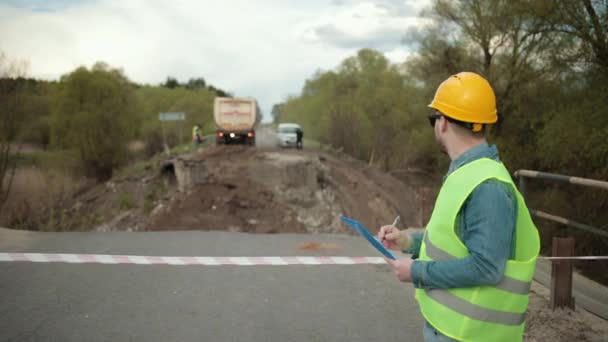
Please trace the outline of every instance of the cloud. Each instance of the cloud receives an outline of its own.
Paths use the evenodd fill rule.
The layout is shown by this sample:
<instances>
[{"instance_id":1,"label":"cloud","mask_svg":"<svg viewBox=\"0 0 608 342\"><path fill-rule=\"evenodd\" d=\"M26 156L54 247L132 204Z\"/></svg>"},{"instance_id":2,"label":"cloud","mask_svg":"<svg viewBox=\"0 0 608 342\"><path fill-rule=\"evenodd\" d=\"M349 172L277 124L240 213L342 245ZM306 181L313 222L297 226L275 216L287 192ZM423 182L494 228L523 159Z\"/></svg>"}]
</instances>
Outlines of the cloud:
<instances>
[{"instance_id":1,"label":"cloud","mask_svg":"<svg viewBox=\"0 0 608 342\"><path fill-rule=\"evenodd\" d=\"M377 0L357 1L339 1L333 0L334 8L327 12L308 27L303 33L304 40L313 43L321 43L347 49L365 47L374 48L382 51L386 51L398 45L407 28L421 23L417 16L419 11L412 3L404 1Z\"/></svg>"},{"instance_id":2,"label":"cloud","mask_svg":"<svg viewBox=\"0 0 608 342\"><path fill-rule=\"evenodd\" d=\"M215 2L201 1L90 0L80 1L61 0L52 2L29 0L25 1L0 1L0 48L11 57L29 60L33 77L55 79L81 65L90 66L101 60L115 67L122 67L128 77L137 82L157 84L172 76L184 81L193 77L203 77L207 82L240 96L251 96L257 98L268 119L273 103L281 101L289 94L298 93L306 79L319 69L326 70L334 68L344 59L364 47L376 48L396 62L408 54L406 48L399 42L409 26L417 24L416 11L419 2L410 1L262 0L255 1L237 0Z\"/></svg>"},{"instance_id":3,"label":"cloud","mask_svg":"<svg viewBox=\"0 0 608 342\"><path fill-rule=\"evenodd\" d=\"M335 6L350 7L355 7L361 4L370 4L376 7L381 8L386 10L388 15L399 17L413 17L417 16L421 8L425 6L427 2L426 1L408 0L352 0L348 1L342 0L336 0L332 2Z\"/></svg>"}]
</instances>

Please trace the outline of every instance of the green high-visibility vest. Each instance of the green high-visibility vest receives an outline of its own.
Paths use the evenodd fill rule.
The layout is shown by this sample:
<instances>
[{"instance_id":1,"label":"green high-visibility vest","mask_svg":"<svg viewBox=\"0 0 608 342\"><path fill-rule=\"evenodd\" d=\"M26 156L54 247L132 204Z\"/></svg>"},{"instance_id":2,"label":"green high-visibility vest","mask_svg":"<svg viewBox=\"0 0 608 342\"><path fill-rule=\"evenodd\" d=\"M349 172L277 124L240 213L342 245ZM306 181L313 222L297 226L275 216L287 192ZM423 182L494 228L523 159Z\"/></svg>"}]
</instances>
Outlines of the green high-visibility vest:
<instances>
[{"instance_id":1,"label":"green high-visibility vest","mask_svg":"<svg viewBox=\"0 0 608 342\"><path fill-rule=\"evenodd\" d=\"M422 314L429 323L446 336L463 341L522 341L528 303L528 296L540 247L538 232L531 218L523 198L516 188L508 172L503 164L487 158L482 158L467 164L455 171L447 177L440 191L430 220L427 226L419 255L420 260L433 260L438 262L463 258L469 255L467 248L457 236L455 230L456 217L466 199L479 184L490 179L495 179L511 186L517 198L517 215L515 237L515 251L513 259L507 261L502 281L497 286L485 286L445 289L416 289L416 295Z\"/></svg>"},{"instance_id":2,"label":"green high-visibility vest","mask_svg":"<svg viewBox=\"0 0 608 342\"><path fill-rule=\"evenodd\" d=\"M194 126L192 132L193 139L196 139L197 135L200 135L201 131L200 127Z\"/></svg>"}]
</instances>

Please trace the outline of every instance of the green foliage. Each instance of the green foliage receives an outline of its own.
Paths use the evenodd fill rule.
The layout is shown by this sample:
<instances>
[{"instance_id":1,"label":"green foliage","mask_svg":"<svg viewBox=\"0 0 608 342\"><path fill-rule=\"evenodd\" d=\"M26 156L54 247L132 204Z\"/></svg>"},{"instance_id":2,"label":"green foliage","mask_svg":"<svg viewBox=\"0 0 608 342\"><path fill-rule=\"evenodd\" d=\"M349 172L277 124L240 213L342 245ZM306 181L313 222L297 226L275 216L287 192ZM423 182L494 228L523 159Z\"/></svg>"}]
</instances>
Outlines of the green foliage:
<instances>
[{"instance_id":1,"label":"green foliage","mask_svg":"<svg viewBox=\"0 0 608 342\"><path fill-rule=\"evenodd\" d=\"M118 207L122 210L128 210L132 209L136 207L135 201L130 193L122 193L118 196L117 201L117 203Z\"/></svg>"},{"instance_id":2,"label":"green foliage","mask_svg":"<svg viewBox=\"0 0 608 342\"><path fill-rule=\"evenodd\" d=\"M135 136L134 128L137 124L138 103L133 86L120 70L109 68L106 64L98 63L89 70L84 67L80 67L71 73L62 77L57 96L57 103L51 120L51 141L54 147L76 149L78 153L86 174L92 176L101 181L105 180L111 177L114 168L122 164L126 159L128 141Z\"/></svg>"},{"instance_id":3,"label":"green foliage","mask_svg":"<svg viewBox=\"0 0 608 342\"><path fill-rule=\"evenodd\" d=\"M608 6L606 2L590 0L576 1L544 0L534 2L525 9L534 17L541 18L541 29L545 32L555 32L559 38L570 42L570 48L554 52L562 59L574 64L589 63L604 69L608 68Z\"/></svg>"},{"instance_id":4,"label":"green foliage","mask_svg":"<svg viewBox=\"0 0 608 342\"><path fill-rule=\"evenodd\" d=\"M26 96L30 86L30 82L22 77L26 74L26 66L25 62L12 60L8 58L4 52L0 51L0 214L10 194L16 167L14 153L19 154L20 150L14 147L19 145L17 140L22 132L26 123L28 113L25 109L27 102Z\"/></svg>"},{"instance_id":5,"label":"green foliage","mask_svg":"<svg viewBox=\"0 0 608 342\"><path fill-rule=\"evenodd\" d=\"M70 173L78 167L78 156L74 151L68 150L40 150L26 153L15 154L11 155L18 169L19 168L35 167L44 170L50 170L61 171L66 173Z\"/></svg>"},{"instance_id":6,"label":"green foliage","mask_svg":"<svg viewBox=\"0 0 608 342\"><path fill-rule=\"evenodd\" d=\"M191 89L181 88L169 89L160 87L144 86L135 91L142 107L140 120L144 123L138 133L138 137L146 142L147 155L150 156L163 151L163 134L169 147L190 143L192 128L195 124L201 124L203 135L213 134L215 130L213 115L213 104L215 93L206 89ZM160 122L158 118L160 112L186 112L186 120L174 122Z\"/></svg>"},{"instance_id":7,"label":"green foliage","mask_svg":"<svg viewBox=\"0 0 608 342\"><path fill-rule=\"evenodd\" d=\"M189 144L184 144L173 147L170 151L171 154L182 154L190 152L194 149L194 145L191 143Z\"/></svg>"},{"instance_id":8,"label":"green foliage","mask_svg":"<svg viewBox=\"0 0 608 342\"><path fill-rule=\"evenodd\" d=\"M276 122L295 122L301 124L308 138L339 148L356 157L379 165L388 170L399 167L405 163L424 159L425 166L432 167L435 162L435 157L427 161L424 156L432 146L431 133L425 115L418 115L425 104L422 99L420 89L414 85L412 79L401 73L398 66L391 65L381 53L368 49L362 49L358 54L343 61L337 71L319 72L306 82L300 97L289 98L285 103L274 105L273 114ZM427 138L428 144L417 140L422 137ZM421 145L429 148L420 149Z\"/></svg>"},{"instance_id":9,"label":"green foliage","mask_svg":"<svg viewBox=\"0 0 608 342\"><path fill-rule=\"evenodd\" d=\"M193 78L189 79L187 83L180 83L176 78L169 76L166 80L161 86L162 87L170 89L183 88L190 90L206 90L212 93L216 96L223 97L232 97L231 94L219 88L207 84L204 78Z\"/></svg>"},{"instance_id":10,"label":"green foliage","mask_svg":"<svg viewBox=\"0 0 608 342\"><path fill-rule=\"evenodd\" d=\"M560 172L574 174L585 177L592 177L604 179L608 178L608 111L606 97L608 93L608 77L600 77L588 74L587 78L590 82L590 88L565 87L567 90L561 93L562 100L552 113L547 114L548 119L539 136L539 144L543 149L543 162L547 167Z\"/></svg>"},{"instance_id":11,"label":"green foliage","mask_svg":"<svg viewBox=\"0 0 608 342\"><path fill-rule=\"evenodd\" d=\"M177 79L172 77L168 77L164 84L162 86L166 88L173 89L179 86L179 83Z\"/></svg>"},{"instance_id":12,"label":"green foliage","mask_svg":"<svg viewBox=\"0 0 608 342\"><path fill-rule=\"evenodd\" d=\"M206 88L206 81L202 78L192 78L186 83L185 87L192 90L195 89L202 89Z\"/></svg>"},{"instance_id":13,"label":"green foliage","mask_svg":"<svg viewBox=\"0 0 608 342\"><path fill-rule=\"evenodd\" d=\"M154 208L156 202L167 190L165 183L161 180L156 180L147 187L146 192L144 196L144 207L143 209L146 214L149 214Z\"/></svg>"},{"instance_id":14,"label":"green foliage","mask_svg":"<svg viewBox=\"0 0 608 342\"><path fill-rule=\"evenodd\" d=\"M5 100L0 101L3 113L2 123L0 125L0 129L5 137L9 137L14 142L35 144L41 146L48 146L50 139L50 132L49 119L51 108L50 94L55 84L32 79L18 77L20 78L4 78L0 79L0 92Z\"/></svg>"},{"instance_id":15,"label":"green foliage","mask_svg":"<svg viewBox=\"0 0 608 342\"><path fill-rule=\"evenodd\" d=\"M145 160L136 162L129 165L119 170L115 177L119 179L130 178L134 178L141 177L145 171L153 168L154 159L150 160Z\"/></svg>"}]
</instances>

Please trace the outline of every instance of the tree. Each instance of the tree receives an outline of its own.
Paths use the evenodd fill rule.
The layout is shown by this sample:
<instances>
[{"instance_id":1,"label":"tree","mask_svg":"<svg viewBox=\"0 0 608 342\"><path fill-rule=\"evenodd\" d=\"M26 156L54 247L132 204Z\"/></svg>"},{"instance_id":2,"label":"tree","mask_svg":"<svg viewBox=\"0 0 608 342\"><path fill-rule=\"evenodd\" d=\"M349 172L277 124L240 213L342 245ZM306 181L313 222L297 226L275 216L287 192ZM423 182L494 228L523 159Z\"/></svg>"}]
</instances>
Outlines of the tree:
<instances>
[{"instance_id":1,"label":"tree","mask_svg":"<svg viewBox=\"0 0 608 342\"><path fill-rule=\"evenodd\" d=\"M125 160L127 152L127 142L134 135L136 123L137 104L133 87L121 70L110 68L106 63L97 63L89 70L84 67L79 68L61 78L57 100L57 105L53 113L51 127L51 140L54 146L71 149L75 149L78 153L86 174L95 178L99 181L108 180L112 175L113 169L121 164Z\"/></svg>"},{"instance_id":2,"label":"tree","mask_svg":"<svg viewBox=\"0 0 608 342\"><path fill-rule=\"evenodd\" d=\"M428 153L433 141L430 137L432 131L428 129L424 112L424 106L420 100L423 94L415 85L412 78L403 74L400 66L390 64L388 60L382 53L369 49L362 49L355 55L344 60L336 70L325 72L318 72L306 81L300 96L292 96L283 103L274 106L273 115L275 122L284 121L300 123L310 138L340 148L345 152L388 171L404 163L422 160L427 167L435 162L435 156Z\"/></svg>"},{"instance_id":3,"label":"tree","mask_svg":"<svg viewBox=\"0 0 608 342\"><path fill-rule=\"evenodd\" d=\"M163 146L162 129L164 128L168 144L172 145L186 142L190 140L189 128L196 124L201 124L203 134L210 134L215 131L213 116L213 104L216 94L207 88L201 89L192 89L182 88L170 89L162 87L144 86L136 90L138 101L141 105L141 117L142 123L137 138L144 141L146 145L146 153L150 156L162 151ZM186 112L186 122L163 122L162 127L157 115L161 112Z\"/></svg>"},{"instance_id":4,"label":"tree","mask_svg":"<svg viewBox=\"0 0 608 342\"><path fill-rule=\"evenodd\" d=\"M206 83L204 79L202 78L191 78L185 86L186 88L191 90L198 89L205 89L206 87Z\"/></svg>"},{"instance_id":5,"label":"tree","mask_svg":"<svg viewBox=\"0 0 608 342\"><path fill-rule=\"evenodd\" d=\"M281 116L284 109L285 104L283 103L278 103L274 105L273 106L271 112L272 120L273 118L273 123L277 124L279 121Z\"/></svg>"},{"instance_id":6,"label":"tree","mask_svg":"<svg viewBox=\"0 0 608 342\"><path fill-rule=\"evenodd\" d=\"M548 63L561 42L554 39L554 35L543 29L545 25L541 17L531 15L528 2L513 2L505 0L434 0L430 16L440 23L453 26L467 49L468 60L475 63L466 63L470 71L478 72L490 80L496 90L499 106L499 122L497 126L500 130L505 115L513 111L512 97L517 96L514 92L549 72L551 67Z\"/></svg>"},{"instance_id":7,"label":"tree","mask_svg":"<svg viewBox=\"0 0 608 342\"><path fill-rule=\"evenodd\" d=\"M26 61L10 60L5 53L0 51L0 213L10 193L15 172L16 166L16 160L20 152L20 144L15 144L24 124L24 113L21 111L24 104L23 98L26 84L24 77L27 69L27 65Z\"/></svg>"},{"instance_id":8,"label":"tree","mask_svg":"<svg viewBox=\"0 0 608 342\"><path fill-rule=\"evenodd\" d=\"M533 15L542 19L545 25L543 29L548 32L554 32L576 40L580 42L577 46L574 60L579 62L582 61L595 64L603 68L605 73L608 68L608 5L607 1L589 0L563 1L555 0L543 0L535 2L530 9Z\"/></svg>"},{"instance_id":9,"label":"tree","mask_svg":"<svg viewBox=\"0 0 608 342\"><path fill-rule=\"evenodd\" d=\"M208 90L213 92L219 97L232 97L234 96L230 93L223 90L219 88L214 87L213 85L209 85L207 88Z\"/></svg>"},{"instance_id":10,"label":"tree","mask_svg":"<svg viewBox=\"0 0 608 342\"><path fill-rule=\"evenodd\" d=\"M262 120L263 116L263 112L259 105L259 104L256 100L256 116L255 125L257 126Z\"/></svg>"},{"instance_id":11,"label":"tree","mask_svg":"<svg viewBox=\"0 0 608 342\"><path fill-rule=\"evenodd\" d=\"M164 84L161 85L166 88L173 89L179 87L180 85L179 81L176 78L169 76L166 80Z\"/></svg>"}]
</instances>

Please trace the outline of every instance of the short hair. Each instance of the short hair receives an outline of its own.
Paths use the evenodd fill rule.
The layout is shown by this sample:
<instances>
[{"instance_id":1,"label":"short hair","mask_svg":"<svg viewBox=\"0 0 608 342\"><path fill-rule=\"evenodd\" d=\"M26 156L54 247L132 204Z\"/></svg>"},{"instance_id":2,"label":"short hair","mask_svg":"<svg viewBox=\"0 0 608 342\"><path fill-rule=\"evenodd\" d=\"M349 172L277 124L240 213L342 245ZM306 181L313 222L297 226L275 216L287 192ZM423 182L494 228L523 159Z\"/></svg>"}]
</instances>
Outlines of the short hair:
<instances>
[{"instance_id":1,"label":"short hair","mask_svg":"<svg viewBox=\"0 0 608 342\"><path fill-rule=\"evenodd\" d=\"M472 123L456 120L444 115L447 121L453 124L457 129L463 133L479 138L485 137L485 133L487 125L478 123Z\"/></svg>"}]
</instances>

